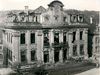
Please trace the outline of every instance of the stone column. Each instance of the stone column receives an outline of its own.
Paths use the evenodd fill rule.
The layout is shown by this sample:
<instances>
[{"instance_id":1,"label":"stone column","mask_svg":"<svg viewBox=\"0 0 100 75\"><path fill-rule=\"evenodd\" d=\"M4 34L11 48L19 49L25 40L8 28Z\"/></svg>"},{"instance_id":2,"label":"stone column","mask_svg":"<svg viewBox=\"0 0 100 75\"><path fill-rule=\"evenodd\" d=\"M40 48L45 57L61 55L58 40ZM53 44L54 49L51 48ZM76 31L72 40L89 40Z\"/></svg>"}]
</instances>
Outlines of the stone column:
<instances>
[{"instance_id":1,"label":"stone column","mask_svg":"<svg viewBox=\"0 0 100 75\"><path fill-rule=\"evenodd\" d=\"M26 55L27 53L26 58L27 56L27 63L30 63L31 61L31 59L30 50L31 52L30 47L30 31L28 30L25 37L26 37L27 50L26 53L27 51Z\"/></svg>"},{"instance_id":2,"label":"stone column","mask_svg":"<svg viewBox=\"0 0 100 75\"><path fill-rule=\"evenodd\" d=\"M37 48L36 52L38 64L41 64L39 65L43 64L43 34L42 30L38 30L36 35L37 37L36 36L37 40Z\"/></svg>"},{"instance_id":3,"label":"stone column","mask_svg":"<svg viewBox=\"0 0 100 75\"><path fill-rule=\"evenodd\" d=\"M61 46L61 49L59 53L59 58L60 62L63 62L63 48ZM59 36L59 42L62 43L63 43L63 31L60 31Z\"/></svg>"},{"instance_id":4,"label":"stone column","mask_svg":"<svg viewBox=\"0 0 100 75\"><path fill-rule=\"evenodd\" d=\"M49 54L49 60L52 65L54 62L54 48L51 48Z\"/></svg>"},{"instance_id":5,"label":"stone column","mask_svg":"<svg viewBox=\"0 0 100 75\"><path fill-rule=\"evenodd\" d=\"M59 59L62 64L63 61L63 50L61 49L59 53Z\"/></svg>"},{"instance_id":6,"label":"stone column","mask_svg":"<svg viewBox=\"0 0 100 75\"><path fill-rule=\"evenodd\" d=\"M84 29L83 33L84 45L84 58L87 59L88 57L88 30L86 29Z\"/></svg>"},{"instance_id":7,"label":"stone column","mask_svg":"<svg viewBox=\"0 0 100 75\"><path fill-rule=\"evenodd\" d=\"M73 49L72 40L73 37L72 32L69 32L68 35L68 40L69 48L69 52L68 50L69 56L67 57L72 57L73 53Z\"/></svg>"},{"instance_id":8,"label":"stone column","mask_svg":"<svg viewBox=\"0 0 100 75\"><path fill-rule=\"evenodd\" d=\"M49 59L50 63L54 63L54 48L52 47L52 43L54 43L54 35L53 30L50 30L49 33L49 38L50 46Z\"/></svg>"},{"instance_id":9,"label":"stone column","mask_svg":"<svg viewBox=\"0 0 100 75\"><path fill-rule=\"evenodd\" d=\"M12 42L12 50L13 62L21 63L19 62L21 62L20 53L20 33L19 32L15 32L13 33Z\"/></svg>"},{"instance_id":10,"label":"stone column","mask_svg":"<svg viewBox=\"0 0 100 75\"><path fill-rule=\"evenodd\" d=\"M59 58L60 62L63 62L63 48L61 46L61 49L59 53ZM59 42L62 43L63 43L63 31L60 31L59 36Z\"/></svg>"},{"instance_id":11,"label":"stone column","mask_svg":"<svg viewBox=\"0 0 100 75\"><path fill-rule=\"evenodd\" d=\"M77 55L80 56L80 30L78 28L76 32L76 36L77 46Z\"/></svg>"}]
</instances>

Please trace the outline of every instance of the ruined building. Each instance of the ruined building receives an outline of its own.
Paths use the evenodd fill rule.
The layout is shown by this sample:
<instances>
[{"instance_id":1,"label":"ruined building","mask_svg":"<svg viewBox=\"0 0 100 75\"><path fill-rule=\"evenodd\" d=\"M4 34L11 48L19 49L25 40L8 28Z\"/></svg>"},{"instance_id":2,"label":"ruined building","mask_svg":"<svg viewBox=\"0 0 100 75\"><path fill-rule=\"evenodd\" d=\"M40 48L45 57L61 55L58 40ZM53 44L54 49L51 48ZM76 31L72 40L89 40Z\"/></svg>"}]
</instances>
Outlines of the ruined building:
<instances>
[{"instance_id":1,"label":"ruined building","mask_svg":"<svg viewBox=\"0 0 100 75\"><path fill-rule=\"evenodd\" d=\"M8 14L8 22L6 22L3 28L3 40L5 55L4 57L6 58L6 64L10 66L17 62L23 64L45 64L53 64L66 62L68 59L73 58L77 58L81 57L83 59L87 59L88 57L88 27L89 25L85 23L83 14L69 14L65 13L63 7L64 7L63 3L57 0L56 0L48 4L48 9L46 9L41 6L35 10L32 10L34 11L28 9L28 6L25 6L25 10L18 13L14 13L12 12Z\"/></svg>"}]
</instances>

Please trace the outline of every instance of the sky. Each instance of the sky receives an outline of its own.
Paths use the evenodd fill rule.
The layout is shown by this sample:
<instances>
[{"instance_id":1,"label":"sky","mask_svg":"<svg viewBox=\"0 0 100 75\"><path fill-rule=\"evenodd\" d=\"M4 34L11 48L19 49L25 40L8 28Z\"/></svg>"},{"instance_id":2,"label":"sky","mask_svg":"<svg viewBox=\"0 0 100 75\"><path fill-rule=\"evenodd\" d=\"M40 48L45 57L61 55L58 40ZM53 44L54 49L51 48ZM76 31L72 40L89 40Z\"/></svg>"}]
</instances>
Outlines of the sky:
<instances>
[{"instance_id":1,"label":"sky","mask_svg":"<svg viewBox=\"0 0 100 75\"><path fill-rule=\"evenodd\" d=\"M40 6L42 6L46 8L49 7L47 5L51 2L55 0L0 0L0 10L24 10L24 6L29 6L29 9L33 9L33 10ZM70 9L85 10L93 10L100 11L100 0L58 0L60 1L64 4L64 8L66 9Z\"/></svg>"}]
</instances>

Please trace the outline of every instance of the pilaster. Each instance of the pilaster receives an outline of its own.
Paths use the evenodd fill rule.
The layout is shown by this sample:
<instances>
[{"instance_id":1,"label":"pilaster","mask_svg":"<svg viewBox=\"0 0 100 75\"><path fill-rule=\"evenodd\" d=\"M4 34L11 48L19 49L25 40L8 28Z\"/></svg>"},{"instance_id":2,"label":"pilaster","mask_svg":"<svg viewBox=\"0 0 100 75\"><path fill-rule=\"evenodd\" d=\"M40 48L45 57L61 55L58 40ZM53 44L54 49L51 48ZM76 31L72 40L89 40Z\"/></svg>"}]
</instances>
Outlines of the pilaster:
<instances>
[{"instance_id":1,"label":"pilaster","mask_svg":"<svg viewBox=\"0 0 100 75\"><path fill-rule=\"evenodd\" d=\"M88 57L88 30L86 29L85 28L83 32L84 42L84 59L87 59Z\"/></svg>"},{"instance_id":2,"label":"pilaster","mask_svg":"<svg viewBox=\"0 0 100 75\"><path fill-rule=\"evenodd\" d=\"M13 56L12 54L13 58L13 62L17 62L20 63L21 62L20 53L20 47L19 49L20 43L20 33L19 32L15 32L13 33L12 42L12 50L13 54L12 52Z\"/></svg>"},{"instance_id":3,"label":"pilaster","mask_svg":"<svg viewBox=\"0 0 100 75\"><path fill-rule=\"evenodd\" d=\"M63 62L63 49L62 47L59 53L59 58L60 62ZM62 43L63 41L63 32L62 30L59 34L59 42Z\"/></svg>"},{"instance_id":4,"label":"pilaster","mask_svg":"<svg viewBox=\"0 0 100 75\"><path fill-rule=\"evenodd\" d=\"M80 55L80 30L78 28L76 32L76 36L77 46L77 53L79 57Z\"/></svg>"},{"instance_id":5,"label":"pilaster","mask_svg":"<svg viewBox=\"0 0 100 75\"><path fill-rule=\"evenodd\" d=\"M26 39L27 49L26 55L27 53L26 58L27 56L27 63L30 63L31 62L30 58L31 60L30 51L30 31L27 31L26 35Z\"/></svg>"},{"instance_id":6,"label":"pilaster","mask_svg":"<svg viewBox=\"0 0 100 75\"><path fill-rule=\"evenodd\" d=\"M42 30L38 30L36 35L37 37L36 36L37 40L37 49L36 51L37 55L36 53L37 57L37 60L39 64L43 64L43 34Z\"/></svg>"},{"instance_id":7,"label":"pilaster","mask_svg":"<svg viewBox=\"0 0 100 75\"><path fill-rule=\"evenodd\" d=\"M54 34L53 30L50 30L49 33L49 40L50 46L49 59L50 63L54 63L54 48L52 48L52 43L54 43Z\"/></svg>"},{"instance_id":8,"label":"pilaster","mask_svg":"<svg viewBox=\"0 0 100 75\"><path fill-rule=\"evenodd\" d=\"M49 56L49 60L52 65L54 62L54 48L52 48L51 50L50 48Z\"/></svg>"},{"instance_id":9,"label":"pilaster","mask_svg":"<svg viewBox=\"0 0 100 75\"><path fill-rule=\"evenodd\" d=\"M73 36L72 32L69 32L68 35L68 40L69 46L69 50L68 54L69 52L69 57L71 57L73 53L72 49L73 50L72 40Z\"/></svg>"}]
</instances>

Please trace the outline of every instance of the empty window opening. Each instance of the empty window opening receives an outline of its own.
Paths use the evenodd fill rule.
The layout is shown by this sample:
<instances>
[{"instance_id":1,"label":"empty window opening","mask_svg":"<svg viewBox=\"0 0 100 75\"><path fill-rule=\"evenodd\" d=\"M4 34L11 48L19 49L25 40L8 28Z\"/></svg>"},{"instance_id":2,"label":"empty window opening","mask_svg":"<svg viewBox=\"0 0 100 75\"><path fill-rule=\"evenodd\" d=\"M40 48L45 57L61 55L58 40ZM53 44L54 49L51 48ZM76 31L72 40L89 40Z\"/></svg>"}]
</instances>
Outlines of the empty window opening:
<instances>
[{"instance_id":1,"label":"empty window opening","mask_svg":"<svg viewBox=\"0 0 100 75\"><path fill-rule=\"evenodd\" d=\"M21 51L21 62L26 62L26 51Z\"/></svg>"},{"instance_id":2,"label":"empty window opening","mask_svg":"<svg viewBox=\"0 0 100 75\"><path fill-rule=\"evenodd\" d=\"M63 42L66 43L66 33L63 33Z\"/></svg>"},{"instance_id":3,"label":"empty window opening","mask_svg":"<svg viewBox=\"0 0 100 75\"><path fill-rule=\"evenodd\" d=\"M73 39L72 44L75 40L76 38L76 32L73 32Z\"/></svg>"},{"instance_id":4,"label":"empty window opening","mask_svg":"<svg viewBox=\"0 0 100 75\"><path fill-rule=\"evenodd\" d=\"M38 17L36 15L36 22L38 22Z\"/></svg>"},{"instance_id":5,"label":"empty window opening","mask_svg":"<svg viewBox=\"0 0 100 75\"><path fill-rule=\"evenodd\" d=\"M44 46L50 45L49 44L49 37L48 33L44 33Z\"/></svg>"},{"instance_id":6,"label":"empty window opening","mask_svg":"<svg viewBox=\"0 0 100 75\"><path fill-rule=\"evenodd\" d=\"M77 56L77 46L75 44L73 47L73 56Z\"/></svg>"},{"instance_id":7,"label":"empty window opening","mask_svg":"<svg viewBox=\"0 0 100 75\"><path fill-rule=\"evenodd\" d=\"M30 36L31 42L32 43L30 44L35 43L35 33L31 33L31 38Z\"/></svg>"},{"instance_id":8,"label":"empty window opening","mask_svg":"<svg viewBox=\"0 0 100 75\"><path fill-rule=\"evenodd\" d=\"M55 53L54 52L54 57L55 63L59 61L59 51L54 51Z\"/></svg>"},{"instance_id":9,"label":"empty window opening","mask_svg":"<svg viewBox=\"0 0 100 75\"><path fill-rule=\"evenodd\" d=\"M25 44L25 33L22 33L20 36L20 42L21 44Z\"/></svg>"},{"instance_id":10,"label":"empty window opening","mask_svg":"<svg viewBox=\"0 0 100 75\"><path fill-rule=\"evenodd\" d=\"M83 34L82 30L80 33L80 40L82 40Z\"/></svg>"},{"instance_id":11,"label":"empty window opening","mask_svg":"<svg viewBox=\"0 0 100 75\"><path fill-rule=\"evenodd\" d=\"M8 55L8 59L11 60L12 60L12 51L8 49L7 51L8 53L7 52Z\"/></svg>"},{"instance_id":12,"label":"empty window opening","mask_svg":"<svg viewBox=\"0 0 100 75\"><path fill-rule=\"evenodd\" d=\"M31 51L31 61L35 61L35 51L33 51L35 50Z\"/></svg>"},{"instance_id":13,"label":"empty window opening","mask_svg":"<svg viewBox=\"0 0 100 75\"><path fill-rule=\"evenodd\" d=\"M80 45L80 54L83 55L84 55L84 46L82 45Z\"/></svg>"},{"instance_id":14,"label":"empty window opening","mask_svg":"<svg viewBox=\"0 0 100 75\"><path fill-rule=\"evenodd\" d=\"M63 21L66 22L67 22L67 18L65 17L63 17Z\"/></svg>"},{"instance_id":15,"label":"empty window opening","mask_svg":"<svg viewBox=\"0 0 100 75\"><path fill-rule=\"evenodd\" d=\"M44 63L45 63L49 62L49 51L44 51Z\"/></svg>"},{"instance_id":16,"label":"empty window opening","mask_svg":"<svg viewBox=\"0 0 100 75\"><path fill-rule=\"evenodd\" d=\"M54 43L57 44L59 43L59 33L55 33L54 36Z\"/></svg>"}]
</instances>

